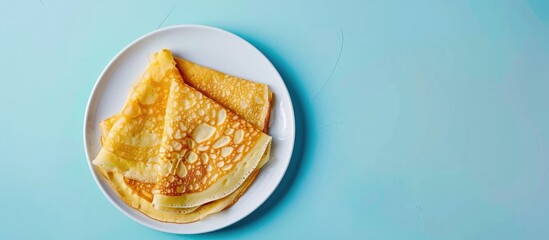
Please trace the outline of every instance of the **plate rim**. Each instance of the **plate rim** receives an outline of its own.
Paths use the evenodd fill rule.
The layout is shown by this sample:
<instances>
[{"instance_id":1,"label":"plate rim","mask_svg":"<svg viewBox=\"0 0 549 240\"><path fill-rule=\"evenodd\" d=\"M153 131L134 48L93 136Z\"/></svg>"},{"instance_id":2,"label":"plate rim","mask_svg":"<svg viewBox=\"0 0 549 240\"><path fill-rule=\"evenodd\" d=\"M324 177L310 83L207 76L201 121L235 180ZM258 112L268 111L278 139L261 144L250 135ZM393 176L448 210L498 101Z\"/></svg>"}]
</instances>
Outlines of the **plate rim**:
<instances>
[{"instance_id":1,"label":"plate rim","mask_svg":"<svg viewBox=\"0 0 549 240\"><path fill-rule=\"evenodd\" d=\"M242 220L255 211L267 201L278 187L283 179L286 175L294 152L296 131L295 126L295 114L292 99L286 84L278 71L271 61L258 49L252 44L243 38L229 31L220 28L207 25L195 24L180 24L161 28L150 32L143 35L134 40L119 51L106 65L96 80L88 99L85 110L83 122L83 140L86 157L86 161L96 184L107 199L113 205L122 213L134 221L144 226L158 231L176 234L198 234L216 231L227 227ZM258 205L252 208L252 210L243 214L232 221L225 222L216 226L207 228L197 231L173 231L155 226L141 220L140 218L132 216L129 212L117 203L114 198L119 196L111 196L103 186L94 167L88 146L88 133L87 128L90 115L90 107L93 102L99 101L100 97L96 96L99 92L99 87L109 78L106 75L114 66L119 58L133 47L144 40L162 32L186 28L214 31L225 34L238 40L249 47L265 60L268 65L276 74L281 81L283 94L287 95L289 100L289 106L285 106L288 110L291 116L286 116L292 126L289 136L285 141L290 141L289 146L289 154L288 159L282 167L283 169L282 174L279 179L274 179L275 183L265 196L264 198L259 200ZM162 224L173 224L167 223L149 218ZM126 208L132 208L126 204Z\"/></svg>"}]
</instances>

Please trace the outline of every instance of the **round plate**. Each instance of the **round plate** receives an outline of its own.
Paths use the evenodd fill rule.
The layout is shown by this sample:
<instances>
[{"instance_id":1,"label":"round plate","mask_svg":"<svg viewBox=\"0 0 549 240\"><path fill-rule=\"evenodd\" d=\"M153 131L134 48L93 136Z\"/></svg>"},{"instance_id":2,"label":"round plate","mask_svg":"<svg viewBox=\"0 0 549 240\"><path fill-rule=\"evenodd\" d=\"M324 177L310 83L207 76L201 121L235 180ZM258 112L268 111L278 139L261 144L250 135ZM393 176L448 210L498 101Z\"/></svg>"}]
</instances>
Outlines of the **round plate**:
<instances>
[{"instance_id":1,"label":"round plate","mask_svg":"<svg viewBox=\"0 0 549 240\"><path fill-rule=\"evenodd\" d=\"M97 80L88 102L84 122L84 143L89 167L96 182L110 202L126 215L137 222L151 228L166 232L184 234L202 233L217 230L233 224L248 215L260 206L272 193L280 182L289 164L295 137L295 122L292 104L288 91L280 75L271 63L262 53L249 43L236 35L214 27L194 25L179 25L154 31L134 41L114 57ZM125 204L91 163L101 148L98 123L108 117L121 111L131 85L137 80L148 64L148 55L165 48L171 50L174 55L229 74L254 81L268 84L275 95L271 115L269 135L273 136L271 158L267 165L263 168L253 184L234 206L221 212L211 215L200 221L188 224L176 224L160 222L150 218Z\"/></svg>"}]
</instances>

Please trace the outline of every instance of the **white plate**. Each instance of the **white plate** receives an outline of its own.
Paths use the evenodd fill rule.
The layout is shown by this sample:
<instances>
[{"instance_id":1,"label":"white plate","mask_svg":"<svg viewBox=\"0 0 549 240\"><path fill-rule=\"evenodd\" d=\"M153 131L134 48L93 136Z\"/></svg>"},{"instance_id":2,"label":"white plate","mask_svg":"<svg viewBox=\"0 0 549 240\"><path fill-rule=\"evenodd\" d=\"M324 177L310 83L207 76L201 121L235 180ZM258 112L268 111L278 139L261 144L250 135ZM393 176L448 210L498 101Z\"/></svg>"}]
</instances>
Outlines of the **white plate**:
<instances>
[{"instance_id":1,"label":"white plate","mask_svg":"<svg viewBox=\"0 0 549 240\"><path fill-rule=\"evenodd\" d=\"M84 122L84 143L89 167L96 182L110 202L130 218L148 227L165 232L185 234L203 233L220 229L235 223L257 209L273 192L280 182L289 164L294 145L295 133L295 119L291 100L285 84L277 71L266 57L252 45L236 35L214 27L194 25L181 25L161 29L147 34L130 44L114 57L97 80L88 102ZM271 159L261 171L254 183L236 204L227 210L211 215L200 221L188 224L172 224L154 220L126 205L111 188L109 184L97 171L91 163L101 148L98 122L120 111L132 83L136 81L147 65L149 55L164 48L170 49L174 55L229 74L268 84L275 95L271 118L270 134L273 138Z\"/></svg>"}]
</instances>

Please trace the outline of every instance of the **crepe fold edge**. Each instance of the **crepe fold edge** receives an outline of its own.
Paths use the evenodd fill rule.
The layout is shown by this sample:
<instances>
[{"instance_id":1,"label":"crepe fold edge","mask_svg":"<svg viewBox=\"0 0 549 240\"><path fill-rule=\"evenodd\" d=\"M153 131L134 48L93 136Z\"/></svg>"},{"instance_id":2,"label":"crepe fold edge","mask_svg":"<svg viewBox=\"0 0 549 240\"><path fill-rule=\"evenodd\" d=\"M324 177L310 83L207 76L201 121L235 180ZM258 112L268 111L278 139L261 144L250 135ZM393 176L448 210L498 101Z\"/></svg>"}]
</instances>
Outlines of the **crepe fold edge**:
<instances>
[{"instance_id":1,"label":"crepe fold edge","mask_svg":"<svg viewBox=\"0 0 549 240\"><path fill-rule=\"evenodd\" d=\"M128 159L123 158L103 148L102 148L96 158L92 162L93 164L102 168L110 172L116 172L120 173L125 177L136 180L149 183L155 182L157 178L157 174L159 167L157 162L144 161L140 161Z\"/></svg>"},{"instance_id":2,"label":"crepe fold edge","mask_svg":"<svg viewBox=\"0 0 549 240\"><path fill-rule=\"evenodd\" d=\"M221 211L234 203L252 183L259 171L254 171L244 183L230 195L225 198L205 204L195 208L191 212L184 208L180 210L173 208L165 210L156 209L151 203L133 193L132 189L125 185L122 175L112 172L104 172L111 185L122 199L125 202L131 207L141 212L147 216L156 220L164 222L179 223L189 223L198 221L211 214Z\"/></svg>"},{"instance_id":3,"label":"crepe fold edge","mask_svg":"<svg viewBox=\"0 0 549 240\"><path fill-rule=\"evenodd\" d=\"M137 194L129 187L125 183L122 175L115 172L109 172L101 168L97 168L100 172L108 181L111 186L125 203L148 217L162 222L179 223L179 224L196 222L206 217L211 214L219 212L230 207L236 203L240 197L244 194L254 181L262 167L267 163L270 158L270 152L271 144L268 144L267 148L257 167L240 186L234 192L223 198L200 206L189 208L175 208L155 206Z\"/></svg>"}]
</instances>

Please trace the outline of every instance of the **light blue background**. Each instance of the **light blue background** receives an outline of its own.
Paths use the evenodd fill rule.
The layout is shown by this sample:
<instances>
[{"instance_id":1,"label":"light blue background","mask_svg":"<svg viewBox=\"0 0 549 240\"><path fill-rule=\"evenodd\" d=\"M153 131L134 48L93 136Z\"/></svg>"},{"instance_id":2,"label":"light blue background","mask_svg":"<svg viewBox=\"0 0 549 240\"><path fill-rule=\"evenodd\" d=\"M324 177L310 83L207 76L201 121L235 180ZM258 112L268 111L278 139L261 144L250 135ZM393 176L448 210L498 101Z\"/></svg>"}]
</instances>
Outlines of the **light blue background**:
<instances>
[{"instance_id":1,"label":"light blue background","mask_svg":"<svg viewBox=\"0 0 549 240\"><path fill-rule=\"evenodd\" d=\"M29 1L1 1L0 6L0 146L1 150L0 187L2 214L0 221L0 239L208 239L212 238L291 239L545 239L549 238L549 10L549 1L390 1L152 1L145 3L130 1L84 1L33 0ZM212 25L236 33L258 47L277 67L289 87L297 114L298 143L290 169L280 187L264 206L243 221L225 230L198 236L181 236L157 232L133 222L109 203L94 182L87 166L82 141L82 123L88 96L99 74L114 55L134 39L160 27L188 23Z\"/></svg>"}]
</instances>

